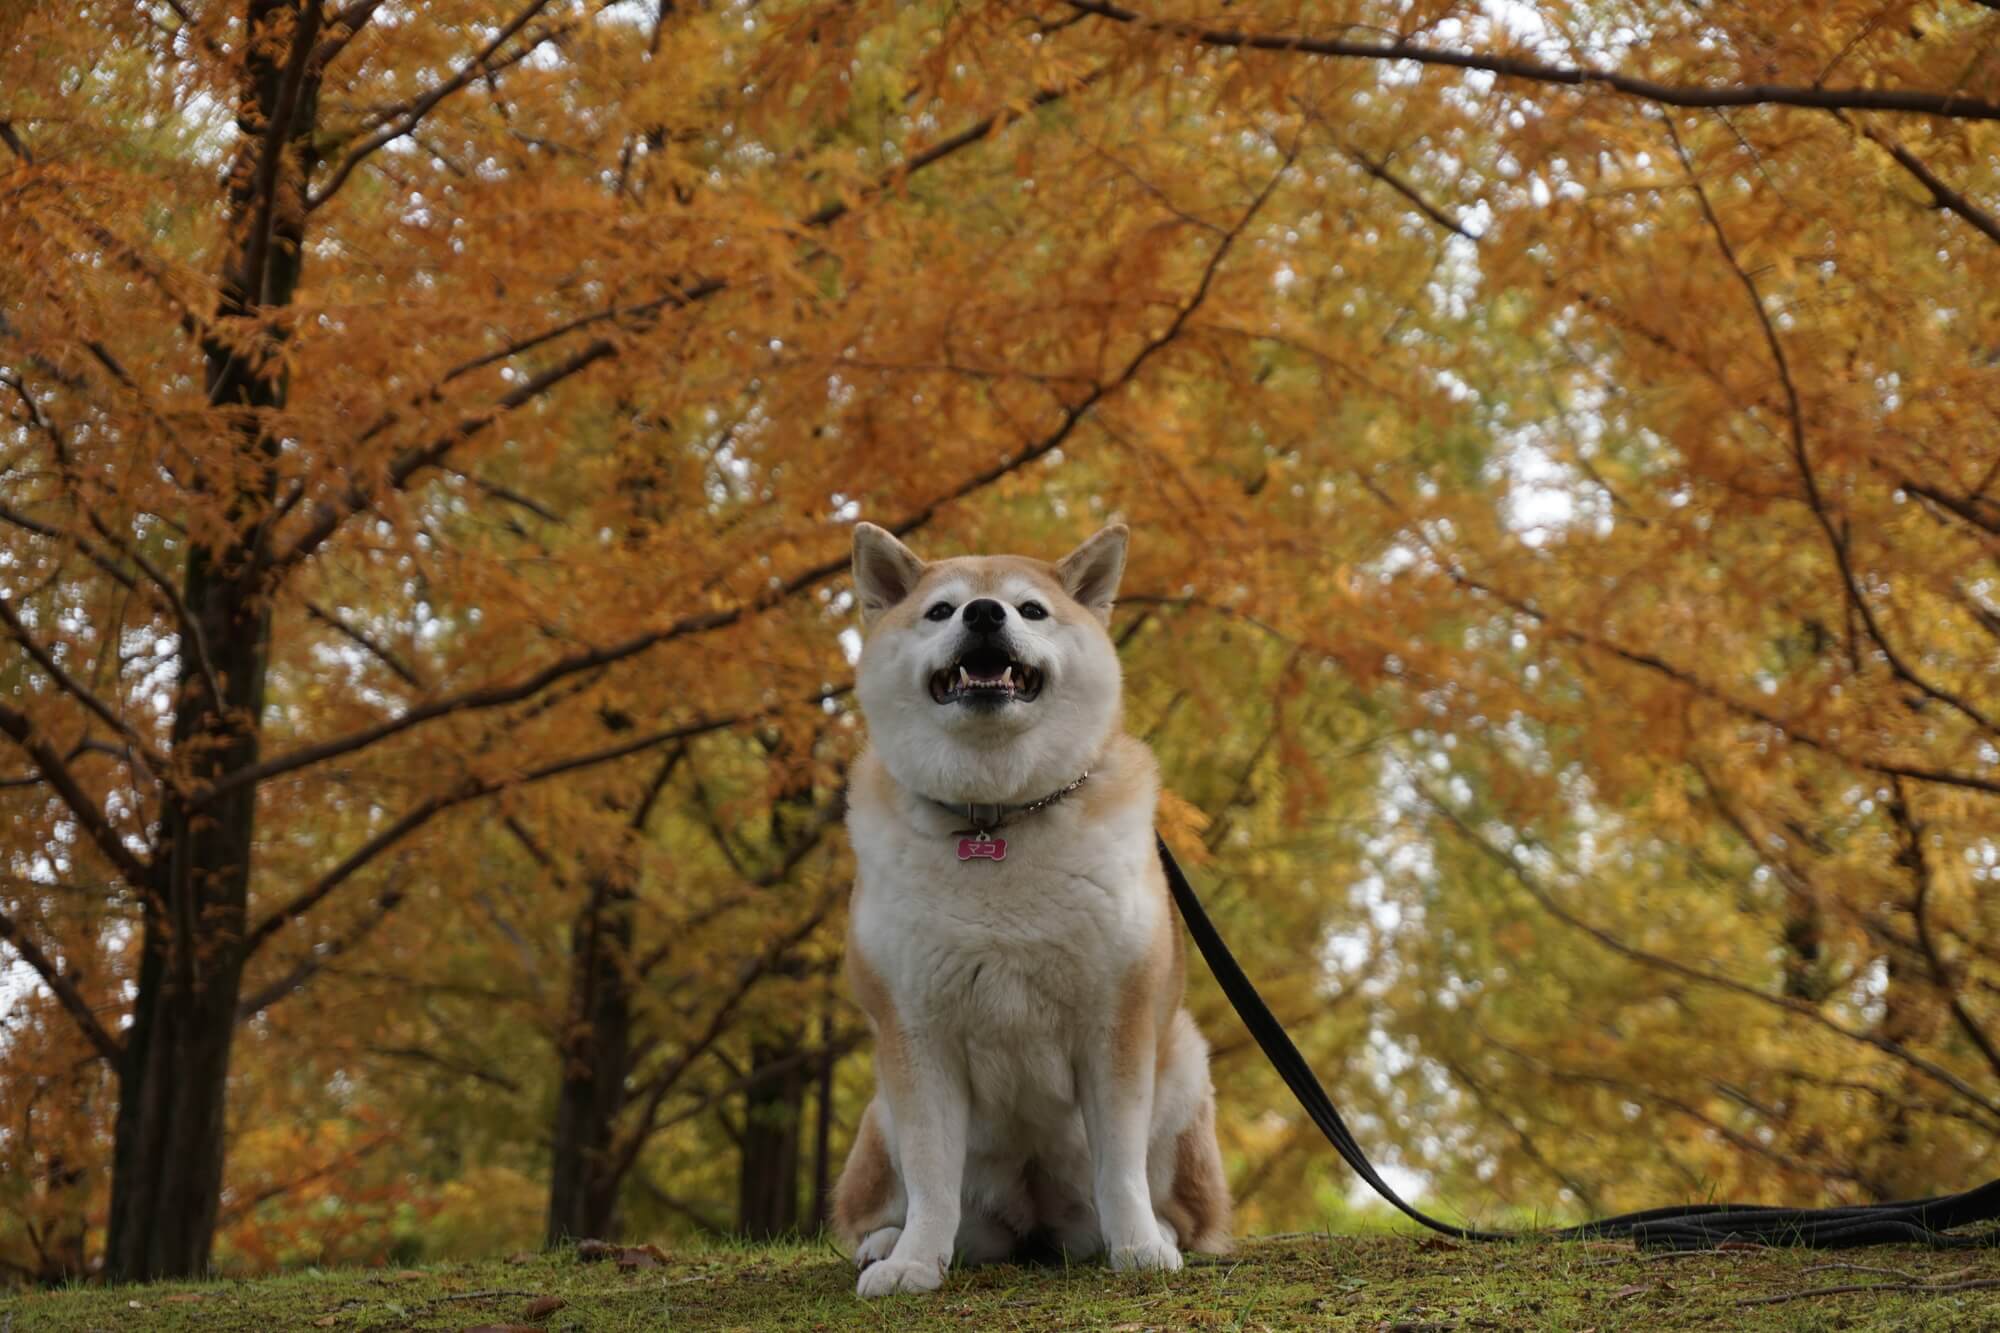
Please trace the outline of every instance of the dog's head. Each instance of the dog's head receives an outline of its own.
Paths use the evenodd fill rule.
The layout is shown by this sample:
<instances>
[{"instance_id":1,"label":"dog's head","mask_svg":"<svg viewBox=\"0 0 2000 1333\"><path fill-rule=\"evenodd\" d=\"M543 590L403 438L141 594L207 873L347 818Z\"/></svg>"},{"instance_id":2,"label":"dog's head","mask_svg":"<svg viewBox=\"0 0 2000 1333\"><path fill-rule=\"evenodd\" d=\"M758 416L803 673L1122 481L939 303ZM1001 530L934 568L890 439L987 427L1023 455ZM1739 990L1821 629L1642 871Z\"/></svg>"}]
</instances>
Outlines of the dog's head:
<instances>
[{"instance_id":1,"label":"dog's head","mask_svg":"<svg viewBox=\"0 0 2000 1333\"><path fill-rule=\"evenodd\" d=\"M898 782L920 795L945 802L1020 803L1037 799L1075 779L1097 754L1120 717L1120 667L1107 627L1125 557L1127 528L1108 526L1056 564L1015 556L964 557L925 563L886 530L863 522L854 529L853 572L866 632L856 690L875 747Z\"/></svg>"}]
</instances>

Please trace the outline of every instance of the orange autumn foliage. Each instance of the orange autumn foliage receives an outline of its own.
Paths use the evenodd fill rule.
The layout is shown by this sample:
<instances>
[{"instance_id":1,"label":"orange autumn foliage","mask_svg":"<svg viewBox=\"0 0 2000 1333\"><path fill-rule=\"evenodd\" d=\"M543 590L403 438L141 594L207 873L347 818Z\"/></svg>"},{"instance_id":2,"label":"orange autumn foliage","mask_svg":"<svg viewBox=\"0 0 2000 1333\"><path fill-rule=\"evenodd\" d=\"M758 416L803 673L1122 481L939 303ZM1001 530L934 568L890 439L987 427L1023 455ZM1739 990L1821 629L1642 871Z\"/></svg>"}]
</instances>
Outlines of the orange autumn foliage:
<instances>
[{"instance_id":1,"label":"orange autumn foliage","mask_svg":"<svg viewBox=\"0 0 2000 1333\"><path fill-rule=\"evenodd\" d=\"M603 1151L629 1231L727 1225L750 1198L740 1158L782 1152L822 1104L836 1154L858 1105L854 1023L834 980L846 869L837 798L859 726L846 697L846 525L863 513L926 550L1056 550L1113 514L1137 529L1120 634L1132 724L1163 756L1171 819L1228 931L1364 1133L1461 1205L1596 1211L1699 1196L1857 1200L1984 1179L2000 1132L2000 843L2000 444L1995 443L2000 13L1963 1L1752 6L1007 2L963 4L97 0L12 6L0 29L0 1066L0 1266L28 1279L403 1256L489 1242L464 1197L488 1187L525 1244L561 1098L614 1010L628 1029ZM1345 1195L1213 993L1202 990L1234 1180L1250 1227L1308 1224Z\"/></svg>"}]
</instances>

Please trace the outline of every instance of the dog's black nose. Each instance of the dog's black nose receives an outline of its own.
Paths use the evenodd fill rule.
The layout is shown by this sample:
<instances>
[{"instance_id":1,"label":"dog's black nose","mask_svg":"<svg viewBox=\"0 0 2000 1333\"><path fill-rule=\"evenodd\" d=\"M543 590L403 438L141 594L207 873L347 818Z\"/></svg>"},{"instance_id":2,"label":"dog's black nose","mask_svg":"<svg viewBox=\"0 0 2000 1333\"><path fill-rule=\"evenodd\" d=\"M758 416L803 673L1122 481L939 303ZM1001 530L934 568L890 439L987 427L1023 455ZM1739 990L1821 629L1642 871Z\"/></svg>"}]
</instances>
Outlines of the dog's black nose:
<instances>
[{"instance_id":1,"label":"dog's black nose","mask_svg":"<svg viewBox=\"0 0 2000 1333\"><path fill-rule=\"evenodd\" d=\"M990 598L980 598L969 602L963 609L963 619L968 629L975 633L990 634L998 632L1005 625L1006 611L1002 603Z\"/></svg>"}]
</instances>

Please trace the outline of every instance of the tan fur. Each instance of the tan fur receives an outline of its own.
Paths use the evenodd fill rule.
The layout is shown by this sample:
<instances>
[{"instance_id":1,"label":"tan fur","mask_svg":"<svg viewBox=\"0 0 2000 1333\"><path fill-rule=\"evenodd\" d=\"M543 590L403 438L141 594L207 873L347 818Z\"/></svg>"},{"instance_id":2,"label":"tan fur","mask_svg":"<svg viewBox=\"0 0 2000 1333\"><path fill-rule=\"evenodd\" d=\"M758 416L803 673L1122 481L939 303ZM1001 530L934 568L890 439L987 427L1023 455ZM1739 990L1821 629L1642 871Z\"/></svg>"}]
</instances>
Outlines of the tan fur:
<instances>
[{"instance_id":1,"label":"tan fur","mask_svg":"<svg viewBox=\"0 0 2000 1333\"><path fill-rule=\"evenodd\" d=\"M857 946L851 933L845 957L845 972L858 1005L868 1017L876 1039L876 1068L882 1080L900 1086L905 1080L907 1057L904 1034L887 985L868 963L864 951Z\"/></svg>"},{"instance_id":2,"label":"tan fur","mask_svg":"<svg viewBox=\"0 0 2000 1333\"><path fill-rule=\"evenodd\" d=\"M872 1100L864 1111L850 1155L835 1187L832 1220L836 1236L852 1249L863 1237L884 1224L895 1194L895 1168L879 1122L877 1106ZM904 1035L886 984L867 962L864 953L850 937L845 957L845 970L850 989L875 1033L875 1064L879 1079L899 1086L906 1082L907 1064ZM887 781L878 763L873 779L858 765L855 782Z\"/></svg>"},{"instance_id":3,"label":"tan fur","mask_svg":"<svg viewBox=\"0 0 2000 1333\"><path fill-rule=\"evenodd\" d=\"M834 1192L831 1220L836 1237L852 1250L865 1235L886 1223L895 1192L895 1169L879 1124L876 1106L872 1101L864 1111L850 1154L841 1172Z\"/></svg>"},{"instance_id":4,"label":"tan fur","mask_svg":"<svg viewBox=\"0 0 2000 1333\"><path fill-rule=\"evenodd\" d=\"M1173 1186L1161 1212L1174 1227L1184 1248L1212 1254L1227 1254L1232 1247L1230 1235L1231 1201L1214 1129L1214 1106L1212 1097L1204 1102L1197 1118L1176 1139Z\"/></svg>"},{"instance_id":5,"label":"tan fur","mask_svg":"<svg viewBox=\"0 0 2000 1333\"><path fill-rule=\"evenodd\" d=\"M1129 1079L1149 1059L1156 1071L1164 1067L1170 1055L1169 1021L1184 999L1184 958L1177 918L1169 911L1161 913L1148 954L1142 962L1129 971L1121 988L1113 1032L1113 1060L1121 1076Z\"/></svg>"}]
</instances>

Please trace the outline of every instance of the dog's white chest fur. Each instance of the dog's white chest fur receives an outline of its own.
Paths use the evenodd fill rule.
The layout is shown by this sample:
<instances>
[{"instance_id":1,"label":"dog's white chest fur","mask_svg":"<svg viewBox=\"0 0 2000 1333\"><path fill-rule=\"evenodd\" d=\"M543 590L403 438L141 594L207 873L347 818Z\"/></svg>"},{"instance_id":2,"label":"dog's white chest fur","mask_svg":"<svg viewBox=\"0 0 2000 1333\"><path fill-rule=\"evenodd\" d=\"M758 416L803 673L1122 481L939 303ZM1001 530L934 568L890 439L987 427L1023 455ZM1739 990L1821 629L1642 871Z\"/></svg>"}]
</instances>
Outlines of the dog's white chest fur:
<instances>
[{"instance_id":1,"label":"dog's white chest fur","mask_svg":"<svg viewBox=\"0 0 2000 1333\"><path fill-rule=\"evenodd\" d=\"M865 891L856 898L854 931L898 1005L900 1021L958 1049L968 1072L975 1121L1004 1136L1069 1129L1077 1119L1076 1063L1092 1055L1130 967L1145 955L1160 927L1161 902L1149 889L1151 800L1143 800L1094 828L1081 808L1052 807L1025 830L1001 829L1008 842L1004 861L958 860L954 819L942 811L916 813L929 826L894 838L868 826L881 815L859 809L851 821Z\"/></svg>"}]
</instances>

